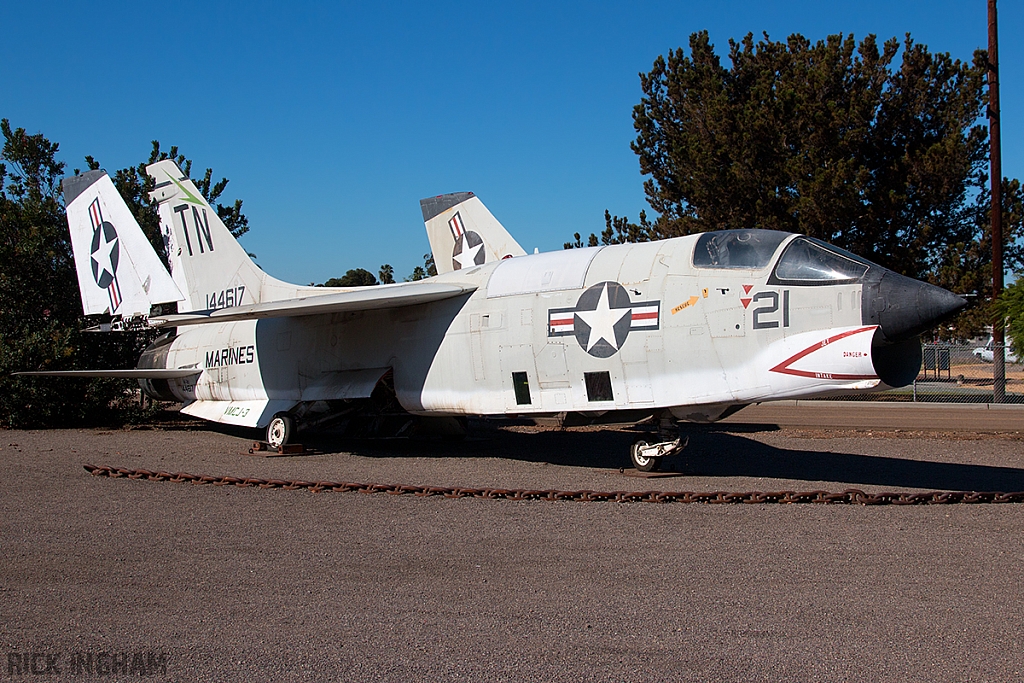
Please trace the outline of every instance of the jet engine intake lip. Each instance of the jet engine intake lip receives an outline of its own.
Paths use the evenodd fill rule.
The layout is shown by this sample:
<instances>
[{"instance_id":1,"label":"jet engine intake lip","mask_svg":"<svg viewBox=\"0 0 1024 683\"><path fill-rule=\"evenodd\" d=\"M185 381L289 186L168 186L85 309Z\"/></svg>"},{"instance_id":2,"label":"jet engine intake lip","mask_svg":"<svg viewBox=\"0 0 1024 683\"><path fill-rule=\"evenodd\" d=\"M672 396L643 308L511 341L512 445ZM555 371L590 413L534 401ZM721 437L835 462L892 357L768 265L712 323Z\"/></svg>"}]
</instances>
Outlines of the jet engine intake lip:
<instances>
[{"instance_id":1,"label":"jet engine intake lip","mask_svg":"<svg viewBox=\"0 0 1024 683\"><path fill-rule=\"evenodd\" d=\"M880 328L876 328L872 339L871 352L871 361L876 374L882 383L894 389L912 384L919 374L922 362L922 347L920 338L916 336L896 342L887 341Z\"/></svg>"}]
</instances>

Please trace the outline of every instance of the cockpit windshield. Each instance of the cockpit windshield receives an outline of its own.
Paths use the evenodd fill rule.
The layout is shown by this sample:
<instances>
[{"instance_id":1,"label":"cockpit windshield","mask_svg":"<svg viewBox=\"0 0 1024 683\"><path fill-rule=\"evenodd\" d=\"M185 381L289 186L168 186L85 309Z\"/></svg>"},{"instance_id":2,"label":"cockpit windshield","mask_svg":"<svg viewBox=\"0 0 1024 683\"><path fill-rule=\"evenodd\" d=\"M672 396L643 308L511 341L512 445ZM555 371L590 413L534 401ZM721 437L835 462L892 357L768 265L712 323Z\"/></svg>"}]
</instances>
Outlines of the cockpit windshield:
<instances>
[{"instance_id":1,"label":"cockpit windshield","mask_svg":"<svg viewBox=\"0 0 1024 683\"><path fill-rule=\"evenodd\" d=\"M771 261L780 243L790 235L787 233L773 230L755 229L743 229L708 232L702 234L696 244L693 259L693 265L699 268L758 269L766 267Z\"/></svg>"},{"instance_id":2,"label":"cockpit windshield","mask_svg":"<svg viewBox=\"0 0 1024 683\"><path fill-rule=\"evenodd\" d=\"M782 283L797 284L828 284L861 279L870 267L870 263L842 250L830 246L814 238L800 237L790 243L781 257L775 269L772 280Z\"/></svg>"}]
</instances>

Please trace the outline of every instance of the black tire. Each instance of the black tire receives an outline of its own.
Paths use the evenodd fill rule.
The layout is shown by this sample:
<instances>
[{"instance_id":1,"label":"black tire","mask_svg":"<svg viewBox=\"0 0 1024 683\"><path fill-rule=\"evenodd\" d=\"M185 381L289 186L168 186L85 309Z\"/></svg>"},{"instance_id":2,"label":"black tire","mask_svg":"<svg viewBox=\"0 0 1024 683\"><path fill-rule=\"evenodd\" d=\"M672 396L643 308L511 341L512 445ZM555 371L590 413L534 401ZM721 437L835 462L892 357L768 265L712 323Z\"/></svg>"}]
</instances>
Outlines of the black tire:
<instances>
[{"instance_id":1,"label":"black tire","mask_svg":"<svg viewBox=\"0 0 1024 683\"><path fill-rule=\"evenodd\" d=\"M295 431L295 422L293 417L285 413L278 413L272 419L267 428L266 441L271 448L277 448L287 444L294 437Z\"/></svg>"},{"instance_id":2,"label":"black tire","mask_svg":"<svg viewBox=\"0 0 1024 683\"><path fill-rule=\"evenodd\" d=\"M639 440L630 446L630 456L633 467L638 471L645 472L649 472L656 471L660 465L661 458L657 457L643 457L640 453L640 449L648 446L647 441Z\"/></svg>"}]
</instances>

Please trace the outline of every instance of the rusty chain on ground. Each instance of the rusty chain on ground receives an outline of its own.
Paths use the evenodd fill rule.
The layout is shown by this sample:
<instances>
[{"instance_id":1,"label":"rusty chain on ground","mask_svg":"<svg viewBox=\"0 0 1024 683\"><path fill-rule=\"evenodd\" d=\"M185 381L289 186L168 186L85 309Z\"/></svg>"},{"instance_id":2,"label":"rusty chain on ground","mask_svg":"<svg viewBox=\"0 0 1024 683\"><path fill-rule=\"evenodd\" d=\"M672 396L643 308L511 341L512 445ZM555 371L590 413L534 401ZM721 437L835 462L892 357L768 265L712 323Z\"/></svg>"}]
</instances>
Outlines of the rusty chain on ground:
<instances>
[{"instance_id":1,"label":"rusty chain on ground","mask_svg":"<svg viewBox=\"0 0 1024 683\"><path fill-rule=\"evenodd\" d=\"M634 492L618 491L606 492L587 490L571 491L524 489L450 487L319 481L288 480L200 475L98 466L85 464L84 468L94 476L199 484L226 485L272 489L370 493L409 494L420 497L441 496L448 498L483 498L487 499L604 502L737 504L809 504L908 505L942 504L1024 503L1024 492L989 492L937 491L921 493L905 492L889 492L869 493L856 489L848 489L841 492L816 491L740 492L698 492L690 491L668 492L656 491Z\"/></svg>"}]
</instances>

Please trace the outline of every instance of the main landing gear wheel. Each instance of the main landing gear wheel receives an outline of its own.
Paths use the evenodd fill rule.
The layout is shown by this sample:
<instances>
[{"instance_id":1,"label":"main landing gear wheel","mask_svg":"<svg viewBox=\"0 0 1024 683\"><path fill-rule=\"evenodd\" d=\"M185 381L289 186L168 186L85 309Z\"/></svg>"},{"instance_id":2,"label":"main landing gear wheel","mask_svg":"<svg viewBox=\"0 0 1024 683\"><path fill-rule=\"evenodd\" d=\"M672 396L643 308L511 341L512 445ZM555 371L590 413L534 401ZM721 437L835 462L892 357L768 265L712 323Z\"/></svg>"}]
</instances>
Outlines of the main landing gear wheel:
<instances>
[{"instance_id":1,"label":"main landing gear wheel","mask_svg":"<svg viewBox=\"0 0 1024 683\"><path fill-rule=\"evenodd\" d=\"M278 448L288 443L295 434L295 423L294 418L285 413L278 413L272 419L267 428L267 436L266 441L271 448Z\"/></svg>"},{"instance_id":2,"label":"main landing gear wheel","mask_svg":"<svg viewBox=\"0 0 1024 683\"><path fill-rule=\"evenodd\" d=\"M650 472L655 471L659 468L661 461L660 457L645 456L644 452L649 446L646 441L640 440L631 445L630 450L630 455L631 461L635 469L642 472Z\"/></svg>"}]
</instances>

